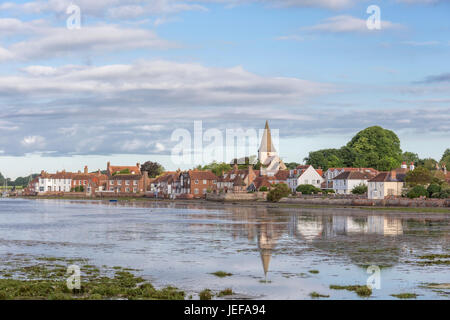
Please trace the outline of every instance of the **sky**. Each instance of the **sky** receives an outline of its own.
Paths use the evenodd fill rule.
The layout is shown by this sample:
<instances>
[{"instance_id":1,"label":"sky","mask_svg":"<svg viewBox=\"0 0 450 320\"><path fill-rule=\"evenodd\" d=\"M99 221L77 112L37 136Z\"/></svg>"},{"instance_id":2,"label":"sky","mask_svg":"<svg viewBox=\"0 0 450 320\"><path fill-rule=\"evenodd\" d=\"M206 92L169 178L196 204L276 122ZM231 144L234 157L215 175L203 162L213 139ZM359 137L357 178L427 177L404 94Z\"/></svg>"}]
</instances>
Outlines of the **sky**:
<instances>
[{"instance_id":1,"label":"sky","mask_svg":"<svg viewBox=\"0 0 450 320\"><path fill-rule=\"evenodd\" d=\"M268 119L272 130L279 130L278 152L285 162L302 162L309 152L324 148L339 148L360 130L375 124L394 131L400 137L402 150L418 153L420 157L440 158L450 141L450 0L444 0L173 0L39 0L35 1L1 1L0 7L0 173L11 178L45 170L52 172L63 169L77 171L88 165L91 170L105 169L107 161L119 165L158 161L167 169L190 168L199 163L179 164L173 162L172 151L177 142L171 138L175 130L184 129L194 133L194 121L202 121L204 130L217 129L225 135L225 130L242 128L260 130ZM380 8L380 29L369 29L366 22L372 15L371 4Z\"/></svg>"}]
</instances>

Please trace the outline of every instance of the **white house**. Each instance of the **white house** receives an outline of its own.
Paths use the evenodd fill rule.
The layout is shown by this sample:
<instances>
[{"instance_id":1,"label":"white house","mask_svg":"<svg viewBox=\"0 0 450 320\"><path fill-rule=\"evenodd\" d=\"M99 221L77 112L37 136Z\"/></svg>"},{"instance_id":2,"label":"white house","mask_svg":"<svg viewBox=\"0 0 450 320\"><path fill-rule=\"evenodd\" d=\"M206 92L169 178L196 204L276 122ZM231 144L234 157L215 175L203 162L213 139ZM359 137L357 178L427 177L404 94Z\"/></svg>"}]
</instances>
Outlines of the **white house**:
<instances>
[{"instance_id":1,"label":"white house","mask_svg":"<svg viewBox=\"0 0 450 320\"><path fill-rule=\"evenodd\" d=\"M378 171L372 168L354 168L351 167L347 168L330 168L324 173L325 185L325 189L334 189L333 182L335 178L339 175L344 172L351 171L360 171L369 173L373 175L374 176L379 173L378 172Z\"/></svg>"},{"instance_id":2,"label":"white house","mask_svg":"<svg viewBox=\"0 0 450 320\"><path fill-rule=\"evenodd\" d=\"M71 190L72 179L73 173L67 172L63 170L54 174L50 174L44 171L43 170L38 178L37 193L41 194L49 192L70 192Z\"/></svg>"},{"instance_id":3,"label":"white house","mask_svg":"<svg viewBox=\"0 0 450 320\"><path fill-rule=\"evenodd\" d=\"M383 199L386 197L392 197L401 196L403 188L405 187L405 180L407 169L403 168L385 172L381 172L376 176L368 181L368 199Z\"/></svg>"},{"instance_id":4,"label":"white house","mask_svg":"<svg viewBox=\"0 0 450 320\"><path fill-rule=\"evenodd\" d=\"M289 176L287 179L288 185L294 192L299 185L310 184L320 189L322 183L324 179L314 167L310 165L300 165L295 169L289 171Z\"/></svg>"},{"instance_id":5,"label":"white house","mask_svg":"<svg viewBox=\"0 0 450 320\"><path fill-rule=\"evenodd\" d=\"M336 194L351 194L353 188L359 185L367 185L368 181L375 176L371 173L360 171L344 171L333 179L333 188Z\"/></svg>"}]
</instances>

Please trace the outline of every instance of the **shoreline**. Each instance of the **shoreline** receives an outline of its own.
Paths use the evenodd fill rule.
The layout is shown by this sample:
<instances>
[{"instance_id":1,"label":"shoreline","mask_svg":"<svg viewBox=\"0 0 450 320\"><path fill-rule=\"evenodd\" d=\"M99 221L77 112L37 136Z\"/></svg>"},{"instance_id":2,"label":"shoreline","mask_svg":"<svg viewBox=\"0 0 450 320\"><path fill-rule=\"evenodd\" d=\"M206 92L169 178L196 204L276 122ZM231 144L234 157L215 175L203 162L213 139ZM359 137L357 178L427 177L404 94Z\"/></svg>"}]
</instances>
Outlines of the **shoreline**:
<instances>
[{"instance_id":1,"label":"shoreline","mask_svg":"<svg viewBox=\"0 0 450 320\"><path fill-rule=\"evenodd\" d=\"M215 206L234 207L238 205L242 207L255 208L268 208L272 209L276 208L285 209L345 209L353 211L359 210L362 211L373 211L389 213L433 213L450 214L450 208L436 207L411 207L383 206L385 207L373 206L341 205L319 204L306 204L282 202L252 201L212 201L204 199L192 199L188 200L184 199L159 199L143 197L129 197L105 198L79 197L61 196L22 196L13 198L24 199L63 200L101 201L107 202L114 199L121 203L137 202L160 203L170 203L183 205L188 204L196 204L208 206Z\"/></svg>"}]
</instances>

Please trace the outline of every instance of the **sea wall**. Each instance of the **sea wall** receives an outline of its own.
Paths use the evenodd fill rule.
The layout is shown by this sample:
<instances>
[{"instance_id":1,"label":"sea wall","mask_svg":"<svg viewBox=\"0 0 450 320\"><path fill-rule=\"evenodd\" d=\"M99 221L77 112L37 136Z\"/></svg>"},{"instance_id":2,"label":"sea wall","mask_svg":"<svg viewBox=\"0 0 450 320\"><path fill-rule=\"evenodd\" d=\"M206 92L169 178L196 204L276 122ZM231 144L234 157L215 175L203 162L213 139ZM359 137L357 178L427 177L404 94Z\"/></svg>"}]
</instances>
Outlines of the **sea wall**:
<instances>
[{"instance_id":1,"label":"sea wall","mask_svg":"<svg viewBox=\"0 0 450 320\"><path fill-rule=\"evenodd\" d=\"M262 200L262 201L266 200L267 194L266 192L257 192L253 193L219 193L221 194L210 193L206 194L206 200L213 201L222 201L220 202L229 201L257 201Z\"/></svg>"},{"instance_id":2,"label":"sea wall","mask_svg":"<svg viewBox=\"0 0 450 320\"><path fill-rule=\"evenodd\" d=\"M325 197L321 198L313 197L309 198L303 197L290 197L279 200L283 203L303 204L308 205L353 206L367 206L390 207L450 207L450 199L411 199L405 198L383 199L379 199L343 198L338 199L334 198L327 198Z\"/></svg>"}]
</instances>

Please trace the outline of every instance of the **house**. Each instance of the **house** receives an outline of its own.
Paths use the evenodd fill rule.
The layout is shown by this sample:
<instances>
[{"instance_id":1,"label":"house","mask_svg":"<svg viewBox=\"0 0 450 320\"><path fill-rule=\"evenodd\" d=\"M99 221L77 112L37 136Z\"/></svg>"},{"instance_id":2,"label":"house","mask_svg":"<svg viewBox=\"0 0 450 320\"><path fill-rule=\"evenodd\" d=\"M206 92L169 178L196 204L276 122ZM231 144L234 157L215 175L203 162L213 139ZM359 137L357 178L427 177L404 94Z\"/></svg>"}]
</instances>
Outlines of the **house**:
<instances>
[{"instance_id":1,"label":"house","mask_svg":"<svg viewBox=\"0 0 450 320\"><path fill-rule=\"evenodd\" d=\"M330 168L323 174L324 180L324 185L321 185L322 189L334 189L333 181L338 175L344 172L351 171L360 171L368 173L374 176L379 173L378 171L372 168Z\"/></svg>"},{"instance_id":2,"label":"house","mask_svg":"<svg viewBox=\"0 0 450 320\"><path fill-rule=\"evenodd\" d=\"M70 172L63 171L57 172L53 174L42 171L38 179L37 186L36 186L38 194L70 192L71 188L72 178L74 174Z\"/></svg>"},{"instance_id":3,"label":"house","mask_svg":"<svg viewBox=\"0 0 450 320\"><path fill-rule=\"evenodd\" d=\"M181 172L177 171L175 172L166 172L160 176L155 179L153 183L155 186L155 196L165 198L170 198L175 199L176 195L180 193L180 178Z\"/></svg>"},{"instance_id":4,"label":"house","mask_svg":"<svg viewBox=\"0 0 450 320\"><path fill-rule=\"evenodd\" d=\"M354 187L361 185L367 185L368 180L372 179L375 175L369 172L361 171L344 171L333 179L333 188L336 194L351 194Z\"/></svg>"},{"instance_id":5,"label":"house","mask_svg":"<svg viewBox=\"0 0 450 320\"><path fill-rule=\"evenodd\" d=\"M72 177L71 191L75 191L81 187L82 187L83 192L90 194L98 192L106 191L107 185L108 176L100 172L100 170L94 173L89 173L87 165L84 168L84 172L78 171L78 173L74 173Z\"/></svg>"},{"instance_id":6,"label":"house","mask_svg":"<svg viewBox=\"0 0 450 320\"><path fill-rule=\"evenodd\" d=\"M406 172L405 168L393 170L389 172L381 172L373 178L368 181L368 199L383 199L386 197L397 197L402 195L403 188L405 187L405 182Z\"/></svg>"},{"instance_id":7,"label":"house","mask_svg":"<svg viewBox=\"0 0 450 320\"><path fill-rule=\"evenodd\" d=\"M181 173L179 179L179 186L180 194L192 195L192 197L196 198L200 198L205 196L208 191L216 190L217 186L218 177L213 173L211 171L205 170L204 171L195 169L184 172Z\"/></svg>"},{"instance_id":8,"label":"house","mask_svg":"<svg viewBox=\"0 0 450 320\"><path fill-rule=\"evenodd\" d=\"M265 187L269 190L274 184L279 184L281 183L288 184L289 170L279 170L277 173L272 176L264 175L255 178L251 184L247 187L247 191L251 191L255 192L260 190L260 188Z\"/></svg>"},{"instance_id":9,"label":"house","mask_svg":"<svg viewBox=\"0 0 450 320\"><path fill-rule=\"evenodd\" d=\"M289 174L286 180L288 185L293 192L299 185L310 184L318 188L320 188L324 180L320 173L323 171L321 170L317 170L311 165L299 165L296 169L292 170L288 170Z\"/></svg>"},{"instance_id":10,"label":"house","mask_svg":"<svg viewBox=\"0 0 450 320\"><path fill-rule=\"evenodd\" d=\"M228 172L224 173L218 178L217 183L217 190L227 192L232 190L241 189L245 190L254 180L254 179L260 175L260 170L254 170L252 165L249 165L247 169L239 169L236 163L232 170Z\"/></svg>"},{"instance_id":11,"label":"house","mask_svg":"<svg viewBox=\"0 0 450 320\"><path fill-rule=\"evenodd\" d=\"M106 192L123 193L137 193L144 192L147 188L149 182L148 173L145 171L142 173L140 169L140 164L138 163L134 166L111 166L109 161L107 164L107 188Z\"/></svg>"},{"instance_id":12,"label":"house","mask_svg":"<svg viewBox=\"0 0 450 320\"><path fill-rule=\"evenodd\" d=\"M261 170L260 174L263 175L273 176L280 170L286 170L287 168L283 162L279 157L277 152L273 144L270 129L267 120L265 126L260 146L258 150L258 159L261 164Z\"/></svg>"}]
</instances>

